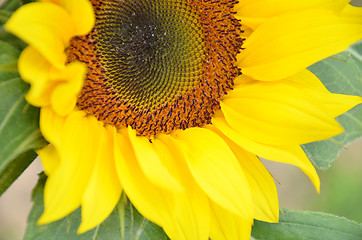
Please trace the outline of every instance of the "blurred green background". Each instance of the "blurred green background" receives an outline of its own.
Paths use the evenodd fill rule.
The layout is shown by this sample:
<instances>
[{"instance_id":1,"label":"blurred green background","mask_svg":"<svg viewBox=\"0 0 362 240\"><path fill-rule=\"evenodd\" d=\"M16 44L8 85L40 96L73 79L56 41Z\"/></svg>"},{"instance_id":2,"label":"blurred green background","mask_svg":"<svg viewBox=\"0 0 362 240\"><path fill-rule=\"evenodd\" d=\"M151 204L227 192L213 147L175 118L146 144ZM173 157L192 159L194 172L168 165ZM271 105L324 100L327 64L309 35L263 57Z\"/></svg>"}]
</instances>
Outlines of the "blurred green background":
<instances>
[{"instance_id":1,"label":"blurred green background","mask_svg":"<svg viewBox=\"0 0 362 240\"><path fill-rule=\"evenodd\" d=\"M333 164L332 167L325 171L317 170L321 180L321 190L319 195L315 190L310 180L304 174L304 173L295 167L283 164L270 163L269 161L263 161L270 171L278 181L277 185L280 203L280 208L286 208L324 212L346 217L357 222L362 222L362 207L361 209L362 200L362 139L359 139L344 149Z\"/></svg>"}]
</instances>

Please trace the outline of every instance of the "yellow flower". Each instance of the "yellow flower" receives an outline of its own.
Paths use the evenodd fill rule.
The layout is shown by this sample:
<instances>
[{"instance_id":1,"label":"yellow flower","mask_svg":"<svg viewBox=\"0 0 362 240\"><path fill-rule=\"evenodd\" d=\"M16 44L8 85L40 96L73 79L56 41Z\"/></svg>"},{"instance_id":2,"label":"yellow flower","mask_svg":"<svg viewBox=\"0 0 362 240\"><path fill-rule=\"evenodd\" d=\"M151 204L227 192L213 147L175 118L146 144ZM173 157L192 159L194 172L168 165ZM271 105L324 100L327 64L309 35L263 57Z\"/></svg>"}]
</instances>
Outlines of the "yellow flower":
<instances>
[{"instance_id":1,"label":"yellow flower","mask_svg":"<svg viewBox=\"0 0 362 240\"><path fill-rule=\"evenodd\" d=\"M45 210L38 223L44 224L60 219L81 206L82 220L78 233L92 229L106 219L116 205L123 190L141 214L162 227L171 239L249 239L253 219L277 223L279 209L276 189L272 177L260 161L259 157L295 165L305 172L319 191L319 177L299 145L330 138L344 131L334 118L361 102L361 98L330 93L306 67L331 55L342 51L362 36L360 10L349 5L347 0L316 0L296 1L274 0L222 0L216 1L186 0L44 0L21 7L6 24L5 28L29 44L19 58L19 71L23 79L32 85L26 97L28 102L41 108L40 128L49 145L38 151L45 171L48 176L44 192Z\"/></svg>"}]
</instances>

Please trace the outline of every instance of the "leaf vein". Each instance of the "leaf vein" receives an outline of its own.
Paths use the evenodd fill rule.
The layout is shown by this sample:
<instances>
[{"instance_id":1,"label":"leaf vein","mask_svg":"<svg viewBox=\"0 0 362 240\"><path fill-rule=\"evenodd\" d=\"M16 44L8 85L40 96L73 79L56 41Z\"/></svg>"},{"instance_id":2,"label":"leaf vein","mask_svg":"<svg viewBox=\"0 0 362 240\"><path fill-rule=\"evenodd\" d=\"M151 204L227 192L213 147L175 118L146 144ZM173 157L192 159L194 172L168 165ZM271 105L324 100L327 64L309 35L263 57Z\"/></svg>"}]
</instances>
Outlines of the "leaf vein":
<instances>
[{"instance_id":1,"label":"leaf vein","mask_svg":"<svg viewBox=\"0 0 362 240\"><path fill-rule=\"evenodd\" d=\"M344 235L351 236L359 236L351 233L350 233L336 230L332 228L329 228L321 226L317 226L305 224L299 223L279 222L282 223L285 225L289 225L294 226L292 225L306 227L315 229L319 229L326 230L331 232L340 233Z\"/></svg>"},{"instance_id":2,"label":"leaf vein","mask_svg":"<svg viewBox=\"0 0 362 240\"><path fill-rule=\"evenodd\" d=\"M0 136L1 134L4 129L6 125L7 124L14 113L19 106L20 104L23 100L23 96L21 96L14 104L9 110L7 115L6 115L4 119L0 125Z\"/></svg>"}]
</instances>

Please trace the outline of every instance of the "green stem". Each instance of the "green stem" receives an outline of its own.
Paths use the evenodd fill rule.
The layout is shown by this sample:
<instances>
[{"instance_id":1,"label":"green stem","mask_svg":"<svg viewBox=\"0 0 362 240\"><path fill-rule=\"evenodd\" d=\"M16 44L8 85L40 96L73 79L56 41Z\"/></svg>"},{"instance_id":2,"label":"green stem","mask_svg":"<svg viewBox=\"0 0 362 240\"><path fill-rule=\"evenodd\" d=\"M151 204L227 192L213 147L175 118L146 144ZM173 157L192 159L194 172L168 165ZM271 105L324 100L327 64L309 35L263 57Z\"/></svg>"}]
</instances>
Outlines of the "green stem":
<instances>
[{"instance_id":1,"label":"green stem","mask_svg":"<svg viewBox=\"0 0 362 240\"><path fill-rule=\"evenodd\" d=\"M121 235L121 239L124 240L125 240L125 205L127 200L126 197L125 193L123 192L117 206L119 216L120 220Z\"/></svg>"}]
</instances>

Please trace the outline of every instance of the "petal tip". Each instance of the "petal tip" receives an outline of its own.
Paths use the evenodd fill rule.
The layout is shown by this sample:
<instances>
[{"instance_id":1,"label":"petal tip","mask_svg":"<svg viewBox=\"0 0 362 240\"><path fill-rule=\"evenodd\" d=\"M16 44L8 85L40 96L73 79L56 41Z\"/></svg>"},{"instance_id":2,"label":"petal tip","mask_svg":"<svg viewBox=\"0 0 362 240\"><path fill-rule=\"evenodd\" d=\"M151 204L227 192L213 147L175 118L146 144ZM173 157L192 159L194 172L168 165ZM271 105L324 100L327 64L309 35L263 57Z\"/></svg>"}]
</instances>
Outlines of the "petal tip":
<instances>
[{"instance_id":1,"label":"petal tip","mask_svg":"<svg viewBox=\"0 0 362 240\"><path fill-rule=\"evenodd\" d=\"M94 227L91 227L87 224L86 224L82 221L77 231L77 234L82 234L92 229Z\"/></svg>"},{"instance_id":2,"label":"petal tip","mask_svg":"<svg viewBox=\"0 0 362 240\"><path fill-rule=\"evenodd\" d=\"M48 213L44 211L42 215L40 217L36 223L38 225L44 225L52 222L56 220L57 220L59 219L54 219L54 217L50 216L52 215L46 214Z\"/></svg>"}]
</instances>

